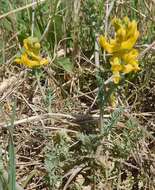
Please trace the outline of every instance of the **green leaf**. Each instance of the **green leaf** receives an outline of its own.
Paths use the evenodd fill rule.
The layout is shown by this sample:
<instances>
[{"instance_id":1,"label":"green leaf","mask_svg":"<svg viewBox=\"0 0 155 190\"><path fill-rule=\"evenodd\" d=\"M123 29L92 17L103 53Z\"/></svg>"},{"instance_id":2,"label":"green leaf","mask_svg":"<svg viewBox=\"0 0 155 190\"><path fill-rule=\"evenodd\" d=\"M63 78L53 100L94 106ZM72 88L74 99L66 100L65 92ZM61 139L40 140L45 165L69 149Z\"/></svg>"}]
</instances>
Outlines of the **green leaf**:
<instances>
[{"instance_id":1,"label":"green leaf","mask_svg":"<svg viewBox=\"0 0 155 190\"><path fill-rule=\"evenodd\" d=\"M64 70L68 72L72 72L73 68L73 64L70 60L69 58L59 58L57 61L57 62Z\"/></svg>"}]
</instances>

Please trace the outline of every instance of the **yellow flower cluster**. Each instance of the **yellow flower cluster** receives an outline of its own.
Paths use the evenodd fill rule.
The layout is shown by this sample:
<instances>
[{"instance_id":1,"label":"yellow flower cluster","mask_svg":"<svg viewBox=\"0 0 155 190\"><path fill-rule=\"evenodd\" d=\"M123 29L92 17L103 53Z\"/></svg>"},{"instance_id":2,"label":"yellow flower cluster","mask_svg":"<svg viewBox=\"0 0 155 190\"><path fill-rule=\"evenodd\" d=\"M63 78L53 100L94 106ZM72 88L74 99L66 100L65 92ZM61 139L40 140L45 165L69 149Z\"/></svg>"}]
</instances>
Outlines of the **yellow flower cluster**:
<instances>
[{"instance_id":1,"label":"yellow flower cluster","mask_svg":"<svg viewBox=\"0 0 155 190\"><path fill-rule=\"evenodd\" d=\"M26 67L31 68L39 67L45 65L49 63L48 59L44 58L41 57L40 53L40 49L41 47L39 42L37 38L33 37L29 37L26 39L24 39L23 44L24 49L23 52L20 57L16 58L15 61L16 63L25 65Z\"/></svg>"},{"instance_id":2,"label":"yellow flower cluster","mask_svg":"<svg viewBox=\"0 0 155 190\"><path fill-rule=\"evenodd\" d=\"M135 44L139 36L139 32L137 29L137 24L136 20L130 21L128 17L124 17L123 20L117 19L119 18L114 18L112 21L112 26L113 24L115 30L115 34L114 39L110 39L109 42L102 34L99 38L99 43L102 48L112 55L111 60L110 58L111 69L113 73L113 79L114 83L118 84L121 78L121 74L127 74L131 72L136 72L140 70L139 65L137 58L139 54L138 50L132 47L135 45Z\"/></svg>"}]
</instances>

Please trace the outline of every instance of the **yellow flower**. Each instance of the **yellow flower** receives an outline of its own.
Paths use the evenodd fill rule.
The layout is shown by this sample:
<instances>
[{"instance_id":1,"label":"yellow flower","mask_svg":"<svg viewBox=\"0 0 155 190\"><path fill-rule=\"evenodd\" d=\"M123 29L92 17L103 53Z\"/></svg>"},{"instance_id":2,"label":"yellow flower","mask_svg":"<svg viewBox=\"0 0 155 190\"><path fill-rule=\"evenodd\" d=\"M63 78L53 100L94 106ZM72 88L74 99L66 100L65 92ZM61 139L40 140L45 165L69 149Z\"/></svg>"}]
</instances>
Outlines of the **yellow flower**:
<instances>
[{"instance_id":1,"label":"yellow flower","mask_svg":"<svg viewBox=\"0 0 155 190\"><path fill-rule=\"evenodd\" d=\"M140 70L140 68L138 64L138 61L137 60L133 60L130 64L134 67L133 71L136 72Z\"/></svg>"},{"instance_id":2,"label":"yellow flower","mask_svg":"<svg viewBox=\"0 0 155 190\"><path fill-rule=\"evenodd\" d=\"M122 60L123 60L125 64L123 72L126 73L132 72L132 71L136 72L140 70L138 63L137 58L139 54L137 50L136 49L132 49L131 51L127 53L122 55Z\"/></svg>"},{"instance_id":3,"label":"yellow flower","mask_svg":"<svg viewBox=\"0 0 155 190\"><path fill-rule=\"evenodd\" d=\"M120 43L126 39L126 31L123 27L119 29L116 34L116 39L114 40L118 42L117 43L119 42Z\"/></svg>"},{"instance_id":4,"label":"yellow flower","mask_svg":"<svg viewBox=\"0 0 155 190\"><path fill-rule=\"evenodd\" d=\"M24 39L23 43L24 51L20 57L15 59L15 62L19 64L22 64L29 68L33 68L42 66L48 64L48 59L44 58L43 59L40 55L40 49L41 47L39 42L37 38L33 37L29 37L26 39Z\"/></svg>"},{"instance_id":5,"label":"yellow flower","mask_svg":"<svg viewBox=\"0 0 155 190\"><path fill-rule=\"evenodd\" d=\"M29 68L39 67L40 66L48 64L48 60L44 58L42 58L38 56L38 58L37 59L33 59L33 60L29 58L28 54L27 53L23 53L21 56L21 58L20 63L23 64Z\"/></svg>"},{"instance_id":6,"label":"yellow flower","mask_svg":"<svg viewBox=\"0 0 155 190\"><path fill-rule=\"evenodd\" d=\"M115 58L112 58L110 64L111 64L111 68L112 72L119 72L123 69L121 64L121 60L117 57L113 57Z\"/></svg>"},{"instance_id":7,"label":"yellow flower","mask_svg":"<svg viewBox=\"0 0 155 190\"><path fill-rule=\"evenodd\" d=\"M132 49L132 50L127 53L123 54L122 53L122 58L124 62L129 63L130 63L134 60L136 60L139 54L139 53L136 49Z\"/></svg>"},{"instance_id":8,"label":"yellow flower","mask_svg":"<svg viewBox=\"0 0 155 190\"><path fill-rule=\"evenodd\" d=\"M100 46L104 49L109 53L112 53L113 51L113 45L107 42L106 38L102 35L99 37L99 42Z\"/></svg>"},{"instance_id":9,"label":"yellow flower","mask_svg":"<svg viewBox=\"0 0 155 190\"><path fill-rule=\"evenodd\" d=\"M122 21L119 19L115 17L114 17L111 22L115 29L115 31L118 31L122 26Z\"/></svg>"},{"instance_id":10,"label":"yellow flower","mask_svg":"<svg viewBox=\"0 0 155 190\"><path fill-rule=\"evenodd\" d=\"M24 39L23 44L25 45L23 45L25 49L29 52L34 52L35 54L39 54L40 50L40 43L39 43L37 38L35 37L29 37L26 39Z\"/></svg>"},{"instance_id":11,"label":"yellow flower","mask_svg":"<svg viewBox=\"0 0 155 190\"><path fill-rule=\"evenodd\" d=\"M138 38L139 34L138 30L137 32L136 30L127 40L122 42L121 45L120 49L123 50L128 50L132 49Z\"/></svg>"},{"instance_id":12,"label":"yellow flower","mask_svg":"<svg viewBox=\"0 0 155 190\"><path fill-rule=\"evenodd\" d=\"M134 67L130 64L126 64L125 66L124 64L123 73L127 74L133 71L134 69Z\"/></svg>"},{"instance_id":13,"label":"yellow flower","mask_svg":"<svg viewBox=\"0 0 155 190\"><path fill-rule=\"evenodd\" d=\"M102 34L99 38L99 43L103 49L104 49L109 53L113 53L121 51L123 52L123 51L127 52L125 51L132 49L137 40L139 35L139 31L137 29L137 24L135 20L134 19L131 23L130 21L126 16L121 22L121 20L116 18L114 19L113 19L112 23L114 27L116 32L115 33L115 38L110 40L108 43L108 41Z\"/></svg>"},{"instance_id":14,"label":"yellow flower","mask_svg":"<svg viewBox=\"0 0 155 190\"><path fill-rule=\"evenodd\" d=\"M101 35L99 38L99 43L101 47L111 54L112 57L110 58L111 70L113 74L113 79L114 83L118 84L121 78L121 74L127 74L131 72L136 72L140 70L138 60L137 60L139 53L136 49L133 48L139 36L139 32L137 29L137 24L136 20L130 21L128 17L124 17L122 20L115 17L112 21L112 25L114 26L115 31L114 38L110 38L109 41L105 36Z\"/></svg>"}]
</instances>

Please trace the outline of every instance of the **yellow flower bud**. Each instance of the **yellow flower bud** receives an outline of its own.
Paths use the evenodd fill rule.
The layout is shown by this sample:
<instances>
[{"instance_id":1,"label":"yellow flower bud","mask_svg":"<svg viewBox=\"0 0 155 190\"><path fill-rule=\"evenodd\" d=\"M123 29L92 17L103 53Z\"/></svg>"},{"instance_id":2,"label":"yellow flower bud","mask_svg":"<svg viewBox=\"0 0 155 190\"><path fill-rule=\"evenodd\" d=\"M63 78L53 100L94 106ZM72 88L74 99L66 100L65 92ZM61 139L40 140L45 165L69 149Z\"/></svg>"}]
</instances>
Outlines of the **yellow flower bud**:
<instances>
[{"instance_id":1,"label":"yellow flower bud","mask_svg":"<svg viewBox=\"0 0 155 190\"><path fill-rule=\"evenodd\" d=\"M134 69L134 67L130 64L126 64L125 66L124 64L123 73L127 74L133 71Z\"/></svg>"},{"instance_id":2,"label":"yellow flower bud","mask_svg":"<svg viewBox=\"0 0 155 190\"><path fill-rule=\"evenodd\" d=\"M38 42L34 44L34 48L39 49L40 49L41 45L40 47L40 42L39 44Z\"/></svg>"},{"instance_id":3,"label":"yellow flower bud","mask_svg":"<svg viewBox=\"0 0 155 190\"><path fill-rule=\"evenodd\" d=\"M106 38L102 35L99 37L99 42L100 46L104 49L109 53L112 53L112 45L107 42Z\"/></svg>"},{"instance_id":4,"label":"yellow flower bud","mask_svg":"<svg viewBox=\"0 0 155 190\"><path fill-rule=\"evenodd\" d=\"M120 72L114 72L113 75L113 80L115 84L118 84L120 81L121 77L119 73Z\"/></svg>"},{"instance_id":5,"label":"yellow flower bud","mask_svg":"<svg viewBox=\"0 0 155 190\"><path fill-rule=\"evenodd\" d=\"M129 63L133 61L134 60L136 60L139 54L139 52L135 49L133 49L127 53L123 54L122 57L122 58L125 63Z\"/></svg>"},{"instance_id":6,"label":"yellow flower bud","mask_svg":"<svg viewBox=\"0 0 155 190\"><path fill-rule=\"evenodd\" d=\"M121 20L115 17L115 18L112 19L112 22L111 22L114 27L116 31L120 29L122 27L122 23Z\"/></svg>"},{"instance_id":7,"label":"yellow flower bud","mask_svg":"<svg viewBox=\"0 0 155 190\"><path fill-rule=\"evenodd\" d=\"M118 72L122 70L121 60L117 57L113 57L115 58L112 58L110 64L112 65L111 68L112 72Z\"/></svg>"},{"instance_id":8,"label":"yellow flower bud","mask_svg":"<svg viewBox=\"0 0 155 190\"><path fill-rule=\"evenodd\" d=\"M121 41L125 40L126 34L126 30L123 28L121 28L117 31L116 36L118 42L123 42Z\"/></svg>"},{"instance_id":9,"label":"yellow flower bud","mask_svg":"<svg viewBox=\"0 0 155 190\"><path fill-rule=\"evenodd\" d=\"M131 63L131 64L133 67L134 68L133 71L136 72L140 70L140 68L138 64L138 61L137 60L133 60Z\"/></svg>"}]
</instances>

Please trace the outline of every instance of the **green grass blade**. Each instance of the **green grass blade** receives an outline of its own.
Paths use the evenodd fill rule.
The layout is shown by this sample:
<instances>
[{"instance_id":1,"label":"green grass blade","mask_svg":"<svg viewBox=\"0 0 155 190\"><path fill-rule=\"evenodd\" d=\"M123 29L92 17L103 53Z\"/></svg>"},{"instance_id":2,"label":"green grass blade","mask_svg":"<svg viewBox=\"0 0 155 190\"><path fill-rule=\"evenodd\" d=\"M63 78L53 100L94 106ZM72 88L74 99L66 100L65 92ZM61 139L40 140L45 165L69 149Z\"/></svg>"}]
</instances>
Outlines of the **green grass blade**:
<instances>
[{"instance_id":1,"label":"green grass blade","mask_svg":"<svg viewBox=\"0 0 155 190\"><path fill-rule=\"evenodd\" d=\"M16 177L15 162L15 153L14 149L13 134L13 130L15 117L16 109L15 109L16 107L14 103L13 109L11 121L11 125L8 127L9 133L9 165L8 178L9 176L8 180L8 184L9 190L16 190Z\"/></svg>"}]
</instances>

